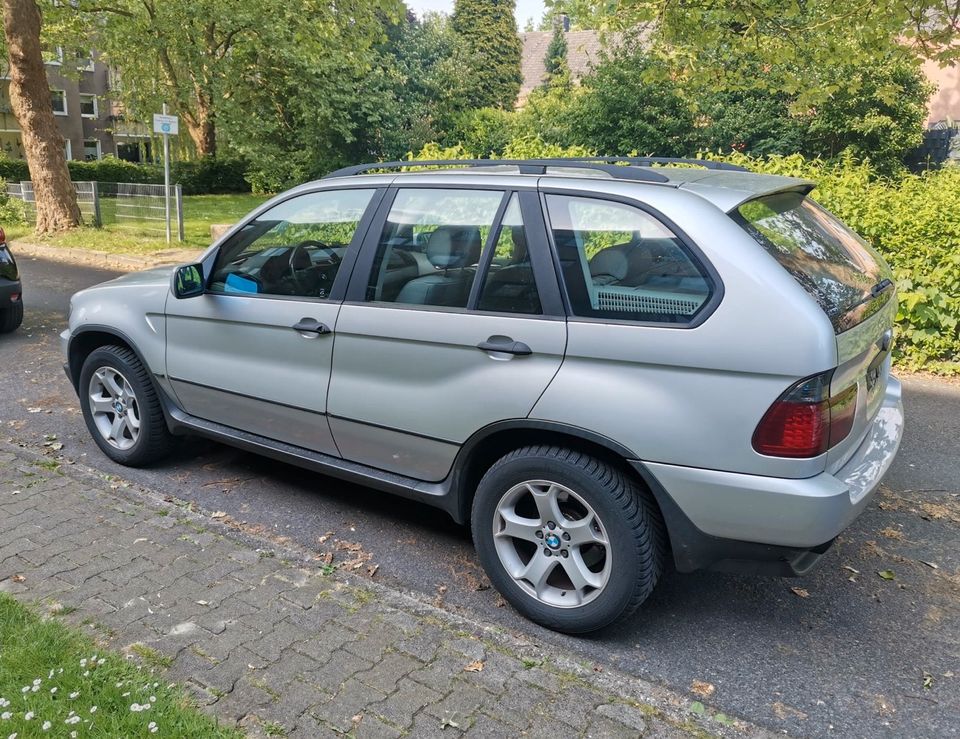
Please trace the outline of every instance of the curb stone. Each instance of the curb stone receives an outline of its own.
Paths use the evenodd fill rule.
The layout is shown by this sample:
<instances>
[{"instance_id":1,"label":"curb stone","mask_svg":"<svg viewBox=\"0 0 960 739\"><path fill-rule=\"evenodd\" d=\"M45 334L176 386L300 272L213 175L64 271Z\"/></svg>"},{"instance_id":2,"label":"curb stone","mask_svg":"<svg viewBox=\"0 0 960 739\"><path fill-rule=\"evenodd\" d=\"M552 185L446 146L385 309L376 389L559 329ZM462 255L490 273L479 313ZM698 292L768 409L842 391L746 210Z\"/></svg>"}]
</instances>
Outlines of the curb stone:
<instances>
[{"instance_id":1,"label":"curb stone","mask_svg":"<svg viewBox=\"0 0 960 739\"><path fill-rule=\"evenodd\" d=\"M26 242L18 239L10 242L12 249L17 257L39 258L66 263L125 272L133 272L155 267L195 262L206 249L167 249L149 254L125 254L73 247L62 247Z\"/></svg>"},{"instance_id":2,"label":"curb stone","mask_svg":"<svg viewBox=\"0 0 960 739\"><path fill-rule=\"evenodd\" d=\"M506 691L496 705L522 701L527 694L545 697L545 704L572 693L603 695L603 702L587 713L563 717L579 732L610 730L611 735L668 737L705 736L771 738L776 734L739 719L734 719L664 687L605 667L601 672L553 646L547 650L534 640L432 605L417 596L342 570L321 576L315 551L252 534L238 525L212 518L193 505L106 475L71 460L0 442L0 455L10 454L29 464L45 461L35 474L56 482L62 476L100 495L115 498L132 522L138 509L159 512L171 526L192 530L212 546L235 549L218 565L265 571L261 586L269 580L287 605L334 609L334 603L354 610L329 626L333 636L366 634L365 611L376 609L375 621L409 634L420 628L439 635L431 646L436 648L441 640L463 658L440 657L411 677L391 678L388 661L415 662L394 644L361 657L356 647L377 640L374 632L351 644L338 643L333 656L359 671L345 681L335 699L298 680L289 681L277 692L319 691L303 701L328 701L321 716L316 706L283 718L294 723L309 714L330 732L350 731L349 725L330 723L331 710L346 711L345 719L366 711L388 721L380 726L371 719L360 735L375 733L374 726L393 736L407 731L400 723L391 723L391 716L414 715L412 734L453 736L441 707L464 703L462 689L448 694L451 680L461 675L469 654L483 653L490 669L468 675L477 678L476 689L489 700L493 692ZM230 664L225 660L212 668L203 647L226 622L216 620L219 583L203 594L212 605L196 623L185 622L165 636L160 651L166 651L173 641L179 649L173 670L178 680L186 682L206 711L241 722L246 731L275 721L270 706L277 701L264 685L246 686L246 696L235 694L241 674L228 673L216 678ZM309 661L309 650L291 651L297 625L285 620L271 624L250 651L242 646L244 666L262 662L260 651L286 655L282 662ZM507 717L478 714L470 734L507 735L520 733L515 705ZM324 581L331 603L315 598L308 604L298 603L297 582L307 582L311 577ZM263 599L230 592L222 598L254 612ZM0 550L0 591L10 585L8 567ZM134 625L146 633L146 627L138 623L115 627L126 642ZM255 711L245 702L252 690L262 697ZM514 675L500 674L502 664L514 664ZM61 464L57 472L46 468L52 459ZM415 704L432 701L438 694L443 699L425 707ZM224 689L216 689L216 679L226 680ZM30 592L16 588L18 597L27 597ZM370 696L363 706L356 704L362 695ZM257 711L270 716L271 722L262 721ZM5 501L0 485L0 511ZM80 610L85 612L91 604L86 600ZM312 735L299 729L296 736ZM434 731L422 730L432 722Z\"/></svg>"}]
</instances>

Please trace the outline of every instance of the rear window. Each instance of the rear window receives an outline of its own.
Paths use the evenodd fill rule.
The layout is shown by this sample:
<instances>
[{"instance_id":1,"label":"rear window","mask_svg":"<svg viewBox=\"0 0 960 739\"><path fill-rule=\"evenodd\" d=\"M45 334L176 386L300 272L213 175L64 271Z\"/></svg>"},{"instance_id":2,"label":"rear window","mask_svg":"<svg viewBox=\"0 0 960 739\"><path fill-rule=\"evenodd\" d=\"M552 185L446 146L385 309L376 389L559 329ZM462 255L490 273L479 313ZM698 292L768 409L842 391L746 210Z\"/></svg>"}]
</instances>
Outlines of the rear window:
<instances>
[{"instance_id":1,"label":"rear window","mask_svg":"<svg viewBox=\"0 0 960 739\"><path fill-rule=\"evenodd\" d=\"M738 207L739 222L804 288L814 298L830 319L837 333L852 327L877 311L891 298L892 290L872 292L883 280L891 278L891 273L882 259L868 244L833 215L801 193L789 192L767 196L748 202Z\"/></svg>"}]
</instances>

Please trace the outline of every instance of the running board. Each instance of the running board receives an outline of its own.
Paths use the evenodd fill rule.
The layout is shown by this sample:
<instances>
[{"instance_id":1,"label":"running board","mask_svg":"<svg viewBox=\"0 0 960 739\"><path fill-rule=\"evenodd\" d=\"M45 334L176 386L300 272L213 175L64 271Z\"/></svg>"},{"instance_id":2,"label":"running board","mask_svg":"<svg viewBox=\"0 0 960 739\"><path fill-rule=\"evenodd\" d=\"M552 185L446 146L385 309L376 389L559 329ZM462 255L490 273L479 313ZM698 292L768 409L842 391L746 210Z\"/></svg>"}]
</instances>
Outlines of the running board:
<instances>
[{"instance_id":1,"label":"running board","mask_svg":"<svg viewBox=\"0 0 960 739\"><path fill-rule=\"evenodd\" d=\"M271 439L192 416L170 403L166 409L170 430L174 433L191 433L254 453L353 483L375 489L442 509L458 521L459 507L451 490L450 477L438 483L422 481Z\"/></svg>"}]
</instances>

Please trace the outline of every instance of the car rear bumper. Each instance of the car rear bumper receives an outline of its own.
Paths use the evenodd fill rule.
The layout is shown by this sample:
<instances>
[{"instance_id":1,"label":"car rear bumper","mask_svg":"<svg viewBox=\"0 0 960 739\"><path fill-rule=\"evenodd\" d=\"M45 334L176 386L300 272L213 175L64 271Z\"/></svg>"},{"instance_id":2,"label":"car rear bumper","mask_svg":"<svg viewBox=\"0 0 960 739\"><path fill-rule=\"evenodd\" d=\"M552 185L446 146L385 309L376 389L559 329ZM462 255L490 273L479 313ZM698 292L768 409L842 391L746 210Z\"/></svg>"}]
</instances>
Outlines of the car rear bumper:
<instances>
[{"instance_id":1,"label":"car rear bumper","mask_svg":"<svg viewBox=\"0 0 960 739\"><path fill-rule=\"evenodd\" d=\"M13 281L4 279L0 279L0 307L4 307L14 301L12 296L16 296L16 300L19 301L22 295L22 286L20 281Z\"/></svg>"},{"instance_id":2,"label":"car rear bumper","mask_svg":"<svg viewBox=\"0 0 960 739\"><path fill-rule=\"evenodd\" d=\"M660 500L680 569L695 569L705 566L704 557L692 550L707 548L710 552L706 559L724 560L721 541L730 542L728 559L739 560L763 559L771 553L776 560L799 559L795 573L808 569L804 552L819 553L863 511L895 458L903 432L903 414L900 383L891 376L883 403L864 439L843 467L831 474L826 472L805 479L786 479L644 462L642 472ZM671 518L678 515L687 521L673 526ZM699 537L710 546L684 541ZM684 547L692 547L685 556Z\"/></svg>"}]
</instances>

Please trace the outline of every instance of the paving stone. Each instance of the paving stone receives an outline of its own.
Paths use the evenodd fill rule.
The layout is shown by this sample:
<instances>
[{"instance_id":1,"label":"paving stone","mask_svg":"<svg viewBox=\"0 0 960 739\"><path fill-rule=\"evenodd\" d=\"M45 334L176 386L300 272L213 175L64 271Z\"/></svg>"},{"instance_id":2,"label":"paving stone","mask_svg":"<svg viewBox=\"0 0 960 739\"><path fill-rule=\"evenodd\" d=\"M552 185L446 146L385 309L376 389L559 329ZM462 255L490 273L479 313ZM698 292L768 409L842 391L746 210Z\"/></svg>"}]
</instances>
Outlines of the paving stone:
<instances>
[{"instance_id":1,"label":"paving stone","mask_svg":"<svg viewBox=\"0 0 960 739\"><path fill-rule=\"evenodd\" d=\"M398 681L409 673L423 665L419 661L407 655L396 653L389 653L367 670L357 673L357 678L362 682L385 693L389 693L396 689Z\"/></svg>"},{"instance_id":2,"label":"paving stone","mask_svg":"<svg viewBox=\"0 0 960 739\"><path fill-rule=\"evenodd\" d=\"M584 734L585 739L629 739L639 737L643 734L636 729L605 717L599 717L590 723Z\"/></svg>"},{"instance_id":3,"label":"paving stone","mask_svg":"<svg viewBox=\"0 0 960 739\"><path fill-rule=\"evenodd\" d=\"M468 731L463 735L466 737L481 739L502 738L506 739L517 736L517 730L512 726L485 715L481 715Z\"/></svg>"},{"instance_id":4,"label":"paving stone","mask_svg":"<svg viewBox=\"0 0 960 739\"><path fill-rule=\"evenodd\" d=\"M612 703L610 704L603 704L597 707L596 712L601 715L628 726L643 734L647 727L646 714L639 708L621 703Z\"/></svg>"},{"instance_id":5,"label":"paving stone","mask_svg":"<svg viewBox=\"0 0 960 739\"><path fill-rule=\"evenodd\" d=\"M423 708L441 699L443 695L433 690L411 680L404 678L398 682L397 689L382 702L371 705L369 710L384 718L391 725L405 729L409 728L413 723L415 715Z\"/></svg>"},{"instance_id":6,"label":"paving stone","mask_svg":"<svg viewBox=\"0 0 960 739\"><path fill-rule=\"evenodd\" d=\"M343 732L349 731L353 724L352 720L354 716L364 713L370 704L384 699L386 694L352 678L345 681L333 697L328 701L313 708L310 712L324 723L337 728Z\"/></svg>"}]
</instances>

